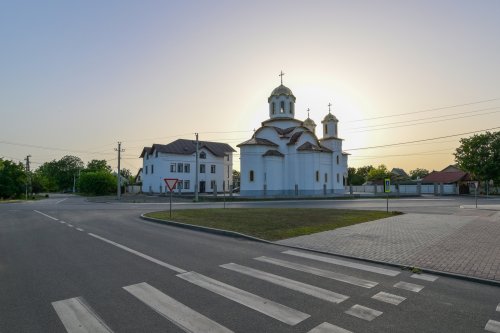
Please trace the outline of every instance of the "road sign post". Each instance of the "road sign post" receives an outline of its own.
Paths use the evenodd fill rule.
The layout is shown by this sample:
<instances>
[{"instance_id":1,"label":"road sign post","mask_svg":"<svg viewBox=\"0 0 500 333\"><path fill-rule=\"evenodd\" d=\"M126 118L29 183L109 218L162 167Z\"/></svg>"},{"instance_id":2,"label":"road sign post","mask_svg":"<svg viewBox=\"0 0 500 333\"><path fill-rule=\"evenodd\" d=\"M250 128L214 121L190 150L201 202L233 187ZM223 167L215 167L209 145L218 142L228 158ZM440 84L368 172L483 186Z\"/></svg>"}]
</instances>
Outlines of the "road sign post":
<instances>
[{"instance_id":1,"label":"road sign post","mask_svg":"<svg viewBox=\"0 0 500 333\"><path fill-rule=\"evenodd\" d=\"M386 201L387 199L386 210L388 213L389 209L389 194L391 191L390 183L390 179L389 178L385 178L387 179L384 179L384 191L386 194Z\"/></svg>"},{"instance_id":2,"label":"road sign post","mask_svg":"<svg viewBox=\"0 0 500 333\"><path fill-rule=\"evenodd\" d=\"M170 193L170 207L169 211L170 219L172 216L172 199L173 191L175 188L179 180L178 179L170 178L165 178L164 180L168 189L169 189Z\"/></svg>"}]
</instances>

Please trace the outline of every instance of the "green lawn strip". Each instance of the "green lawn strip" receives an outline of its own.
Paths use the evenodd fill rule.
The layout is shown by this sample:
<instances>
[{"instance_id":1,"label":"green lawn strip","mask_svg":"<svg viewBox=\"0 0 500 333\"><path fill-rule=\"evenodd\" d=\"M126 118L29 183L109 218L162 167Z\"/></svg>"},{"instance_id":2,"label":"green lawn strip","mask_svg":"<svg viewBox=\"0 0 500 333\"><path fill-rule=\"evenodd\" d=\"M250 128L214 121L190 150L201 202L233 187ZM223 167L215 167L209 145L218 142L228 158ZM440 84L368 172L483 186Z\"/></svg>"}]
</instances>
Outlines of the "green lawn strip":
<instances>
[{"instance_id":1,"label":"green lawn strip","mask_svg":"<svg viewBox=\"0 0 500 333\"><path fill-rule=\"evenodd\" d=\"M393 216L398 213L389 213L380 211L324 209L285 208L263 208L247 209L234 208L230 209L207 209L177 210L173 211L171 220L167 211L149 213L145 216L161 219L225 230L233 231L272 241L284 239L333 229Z\"/></svg>"}]
</instances>

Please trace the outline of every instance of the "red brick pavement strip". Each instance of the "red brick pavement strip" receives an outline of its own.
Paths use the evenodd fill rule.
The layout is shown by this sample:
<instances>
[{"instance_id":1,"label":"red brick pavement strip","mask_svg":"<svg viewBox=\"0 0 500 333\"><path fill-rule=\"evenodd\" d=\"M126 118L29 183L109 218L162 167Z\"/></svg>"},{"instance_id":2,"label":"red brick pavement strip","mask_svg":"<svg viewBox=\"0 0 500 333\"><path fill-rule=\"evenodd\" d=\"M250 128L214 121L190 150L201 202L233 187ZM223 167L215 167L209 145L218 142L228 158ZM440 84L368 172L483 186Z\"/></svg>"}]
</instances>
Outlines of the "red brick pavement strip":
<instances>
[{"instance_id":1,"label":"red brick pavement strip","mask_svg":"<svg viewBox=\"0 0 500 333\"><path fill-rule=\"evenodd\" d=\"M491 280L500 281L500 216L498 214L488 217L480 217L432 245L422 250L417 252L411 257L406 259L411 265L425 269L429 269L485 279Z\"/></svg>"}]
</instances>

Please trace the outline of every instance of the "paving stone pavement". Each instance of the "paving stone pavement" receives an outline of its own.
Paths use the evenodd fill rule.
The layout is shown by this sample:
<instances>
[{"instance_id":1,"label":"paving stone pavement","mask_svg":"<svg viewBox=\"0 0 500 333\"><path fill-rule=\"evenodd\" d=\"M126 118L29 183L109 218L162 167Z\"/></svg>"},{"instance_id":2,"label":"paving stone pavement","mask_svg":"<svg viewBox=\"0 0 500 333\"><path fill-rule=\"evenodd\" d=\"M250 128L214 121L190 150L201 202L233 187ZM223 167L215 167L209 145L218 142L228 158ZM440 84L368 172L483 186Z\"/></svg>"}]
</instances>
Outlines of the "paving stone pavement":
<instances>
[{"instance_id":1,"label":"paving stone pavement","mask_svg":"<svg viewBox=\"0 0 500 333\"><path fill-rule=\"evenodd\" d=\"M279 241L280 244L296 246L326 252L385 262L407 266L412 266L444 272L464 275L479 278L500 281L500 211L490 211L463 210L455 215L412 214L406 214L328 231Z\"/></svg>"}]
</instances>

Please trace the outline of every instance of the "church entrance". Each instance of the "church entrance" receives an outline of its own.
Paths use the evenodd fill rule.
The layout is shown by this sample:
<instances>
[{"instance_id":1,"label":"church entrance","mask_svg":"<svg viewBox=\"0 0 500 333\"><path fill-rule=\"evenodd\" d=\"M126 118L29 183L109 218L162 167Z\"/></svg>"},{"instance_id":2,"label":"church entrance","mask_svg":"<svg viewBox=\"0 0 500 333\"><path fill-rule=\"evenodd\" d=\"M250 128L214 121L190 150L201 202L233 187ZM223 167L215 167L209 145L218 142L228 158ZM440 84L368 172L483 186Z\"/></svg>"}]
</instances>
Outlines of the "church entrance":
<instances>
[{"instance_id":1,"label":"church entrance","mask_svg":"<svg viewBox=\"0 0 500 333\"><path fill-rule=\"evenodd\" d=\"M205 193L206 187L206 182L204 181L200 181L200 191L198 192L203 193Z\"/></svg>"}]
</instances>

